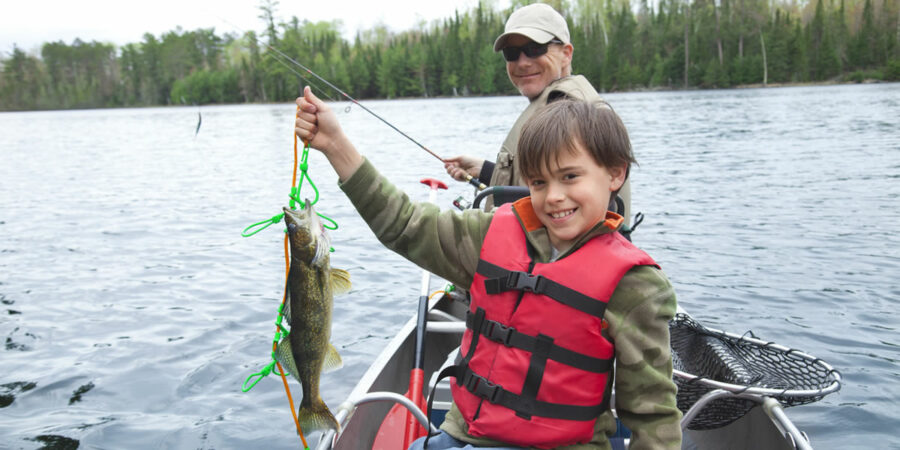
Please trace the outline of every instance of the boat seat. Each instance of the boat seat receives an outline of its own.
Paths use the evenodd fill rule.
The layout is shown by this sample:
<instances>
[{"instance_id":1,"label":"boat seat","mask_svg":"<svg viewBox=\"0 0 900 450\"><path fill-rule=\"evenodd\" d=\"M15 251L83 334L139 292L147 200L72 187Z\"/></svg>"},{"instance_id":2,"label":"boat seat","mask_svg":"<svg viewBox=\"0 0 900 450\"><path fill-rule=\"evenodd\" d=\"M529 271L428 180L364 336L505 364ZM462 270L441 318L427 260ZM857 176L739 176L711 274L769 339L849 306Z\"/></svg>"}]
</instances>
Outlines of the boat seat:
<instances>
[{"instance_id":1,"label":"boat seat","mask_svg":"<svg viewBox=\"0 0 900 450\"><path fill-rule=\"evenodd\" d=\"M445 333L458 334L462 335L464 332L466 327L464 322L445 322L429 321L426 326L426 331L434 333Z\"/></svg>"},{"instance_id":2,"label":"boat seat","mask_svg":"<svg viewBox=\"0 0 900 450\"><path fill-rule=\"evenodd\" d=\"M426 332L458 334L463 334L465 330L465 322L454 316L442 311L436 309L429 312L426 327Z\"/></svg>"}]
</instances>

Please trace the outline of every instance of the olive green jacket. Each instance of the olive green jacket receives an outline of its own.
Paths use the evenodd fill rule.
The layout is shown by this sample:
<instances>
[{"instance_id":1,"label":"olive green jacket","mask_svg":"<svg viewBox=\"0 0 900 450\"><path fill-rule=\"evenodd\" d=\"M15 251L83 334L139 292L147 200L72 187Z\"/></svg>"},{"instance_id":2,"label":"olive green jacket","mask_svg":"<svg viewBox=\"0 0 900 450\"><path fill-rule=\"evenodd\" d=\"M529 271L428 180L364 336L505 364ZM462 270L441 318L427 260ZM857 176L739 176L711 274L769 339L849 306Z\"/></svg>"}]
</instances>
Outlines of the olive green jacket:
<instances>
[{"instance_id":1,"label":"olive green jacket","mask_svg":"<svg viewBox=\"0 0 900 450\"><path fill-rule=\"evenodd\" d=\"M605 315L609 326L605 335L615 346L615 406L618 417L633 433L630 449L677 449L681 446L680 412L676 406L676 387L673 382L668 323L676 311L676 300L671 284L662 272L654 267L639 266L630 270L620 281L609 302ZM469 287L473 281L482 244L494 214L479 210L445 211L430 203L414 203L384 177L367 160L354 174L342 183L341 187L380 241L386 246L423 268L461 287ZM474 444L486 446L502 444L467 435L466 425L455 405L447 415L441 428L457 439ZM607 410L596 423L594 440L589 444L569 446L564 449L610 449L607 437L614 434L616 426L612 412ZM551 245L545 228L527 233L527 240L534 249L536 262L549 262L551 258ZM558 255L558 259L565 257L593 237L610 231L600 223L578 240L569 250Z\"/></svg>"},{"instance_id":2,"label":"olive green jacket","mask_svg":"<svg viewBox=\"0 0 900 450\"><path fill-rule=\"evenodd\" d=\"M526 186L520 175L515 169L515 160L517 152L519 138L524 124L537 110L551 102L560 98L566 98L590 101L602 101L601 97L586 78L580 75L575 75L558 79L549 84L538 97L531 100L528 106L520 115L510 130L499 151L491 177L489 186ZM618 193L624 202L625 208L622 214L625 220L626 225L630 225L631 206L630 181L627 180ZM485 204L485 210L489 211L494 206L489 197Z\"/></svg>"}]
</instances>

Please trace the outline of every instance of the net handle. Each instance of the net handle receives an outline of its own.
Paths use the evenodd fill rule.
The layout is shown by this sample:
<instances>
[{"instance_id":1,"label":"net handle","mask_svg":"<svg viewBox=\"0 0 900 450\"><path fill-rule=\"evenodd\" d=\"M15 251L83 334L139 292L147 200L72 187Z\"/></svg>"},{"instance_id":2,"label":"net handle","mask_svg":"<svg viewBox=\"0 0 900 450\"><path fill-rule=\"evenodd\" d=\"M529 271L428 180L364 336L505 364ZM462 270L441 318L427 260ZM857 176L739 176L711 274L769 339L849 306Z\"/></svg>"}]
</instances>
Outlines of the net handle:
<instances>
[{"instance_id":1,"label":"net handle","mask_svg":"<svg viewBox=\"0 0 900 450\"><path fill-rule=\"evenodd\" d=\"M755 402L762 405L767 415L771 418L782 433L790 436L795 446L799 450L813 450L808 440L804 434L800 432L784 413L782 405L776 400L770 397L756 395L743 393L734 393L718 389L709 392L702 397L684 414L680 424L683 432L687 431L688 427L693 420L698 417L701 411L707 406L715 400L721 398L738 398Z\"/></svg>"}]
</instances>

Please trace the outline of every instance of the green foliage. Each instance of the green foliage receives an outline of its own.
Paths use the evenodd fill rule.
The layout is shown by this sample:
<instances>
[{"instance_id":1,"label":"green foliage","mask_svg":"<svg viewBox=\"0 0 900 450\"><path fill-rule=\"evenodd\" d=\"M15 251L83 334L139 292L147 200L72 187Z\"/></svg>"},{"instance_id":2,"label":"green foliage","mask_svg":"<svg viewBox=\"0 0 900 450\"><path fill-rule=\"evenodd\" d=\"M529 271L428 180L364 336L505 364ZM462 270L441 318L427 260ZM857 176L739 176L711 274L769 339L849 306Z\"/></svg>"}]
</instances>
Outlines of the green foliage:
<instances>
[{"instance_id":1,"label":"green foliage","mask_svg":"<svg viewBox=\"0 0 900 450\"><path fill-rule=\"evenodd\" d=\"M889 81L900 81L900 59L895 59L888 62L887 66L884 73L884 80Z\"/></svg>"},{"instance_id":2,"label":"green foliage","mask_svg":"<svg viewBox=\"0 0 900 450\"><path fill-rule=\"evenodd\" d=\"M847 81L848 80L856 83L860 83L871 80L882 80L886 78L883 72L878 70L859 70L851 73L846 76Z\"/></svg>"},{"instance_id":3,"label":"green foliage","mask_svg":"<svg viewBox=\"0 0 900 450\"><path fill-rule=\"evenodd\" d=\"M42 71L40 61L36 58L28 55L20 49L14 46L10 59L3 61L3 71L0 80L0 109L11 110L21 110L36 109L42 106L40 102L43 97L42 88L45 84L46 76Z\"/></svg>"},{"instance_id":4,"label":"green foliage","mask_svg":"<svg viewBox=\"0 0 900 450\"><path fill-rule=\"evenodd\" d=\"M172 88L170 102L174 104L195 104L199 105L213 103L235 103L240 102L240 95L238 71L234 69L228 69L219 71L199 70L175 82Z\"/></svg>"},{"instance_id":5,"label":"green foliage","mask_svg":"<svg viewBox=\"0 0 900 450\"><path fill-rule=\"evenodd\" d=\"M180 28L157 36L146 33L141 41L119 47L97 42L45 43L37 56L15 48L0 57L0 110L107 107L114 106L292 101L309 84L325 97L339 100L342 96L290 60L298 62L358 99L400 97L517 94L507 77L505 61L492 48L493 40L504 31L504 22L513 9L534 0L514 0L510 8L498 11L488 2L416 30L394 33L382 26L360 32L352 41L343 39L339 22L315 22L279 19L277 0L263 0L258 12L264 34L218 35L211 29L185 31ZM900 2L876 0L811 0L807 2L770 2L761 0L646 0L560 0L548 2L566 15L574 48L572 73L583 74L604 92L649 88L683 88L686 74L690 87L721 88L757 83L812 82L839 79L859 82L871 79L900 80Z\"/></svg>"}]
</instances>

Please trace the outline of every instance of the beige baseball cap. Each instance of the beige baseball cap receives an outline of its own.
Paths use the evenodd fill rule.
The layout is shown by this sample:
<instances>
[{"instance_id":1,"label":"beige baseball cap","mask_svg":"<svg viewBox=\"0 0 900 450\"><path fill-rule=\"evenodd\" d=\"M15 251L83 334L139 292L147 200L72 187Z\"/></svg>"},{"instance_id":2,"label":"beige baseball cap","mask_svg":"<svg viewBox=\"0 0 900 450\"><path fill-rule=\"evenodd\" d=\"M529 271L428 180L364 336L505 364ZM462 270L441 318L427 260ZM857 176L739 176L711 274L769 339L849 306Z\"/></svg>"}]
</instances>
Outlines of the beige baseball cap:
<instances>
[{"instance_id":1,"label":"beige baseball cap","mask_svg":"<svg viewBox=\"0 0 900 450\"><path fill-rule=\"evenodd\" d=\"M520 34L539 44L547 43L555 37L566 44L570 43L570 36L567 24L563 16L550 6L542 3L535 3L520 8L513 12L506 22L504 33L497 38L494 44L494 51L498 52L504 47L509 36L513 34Z\"/></svg>"}]
</instances>

